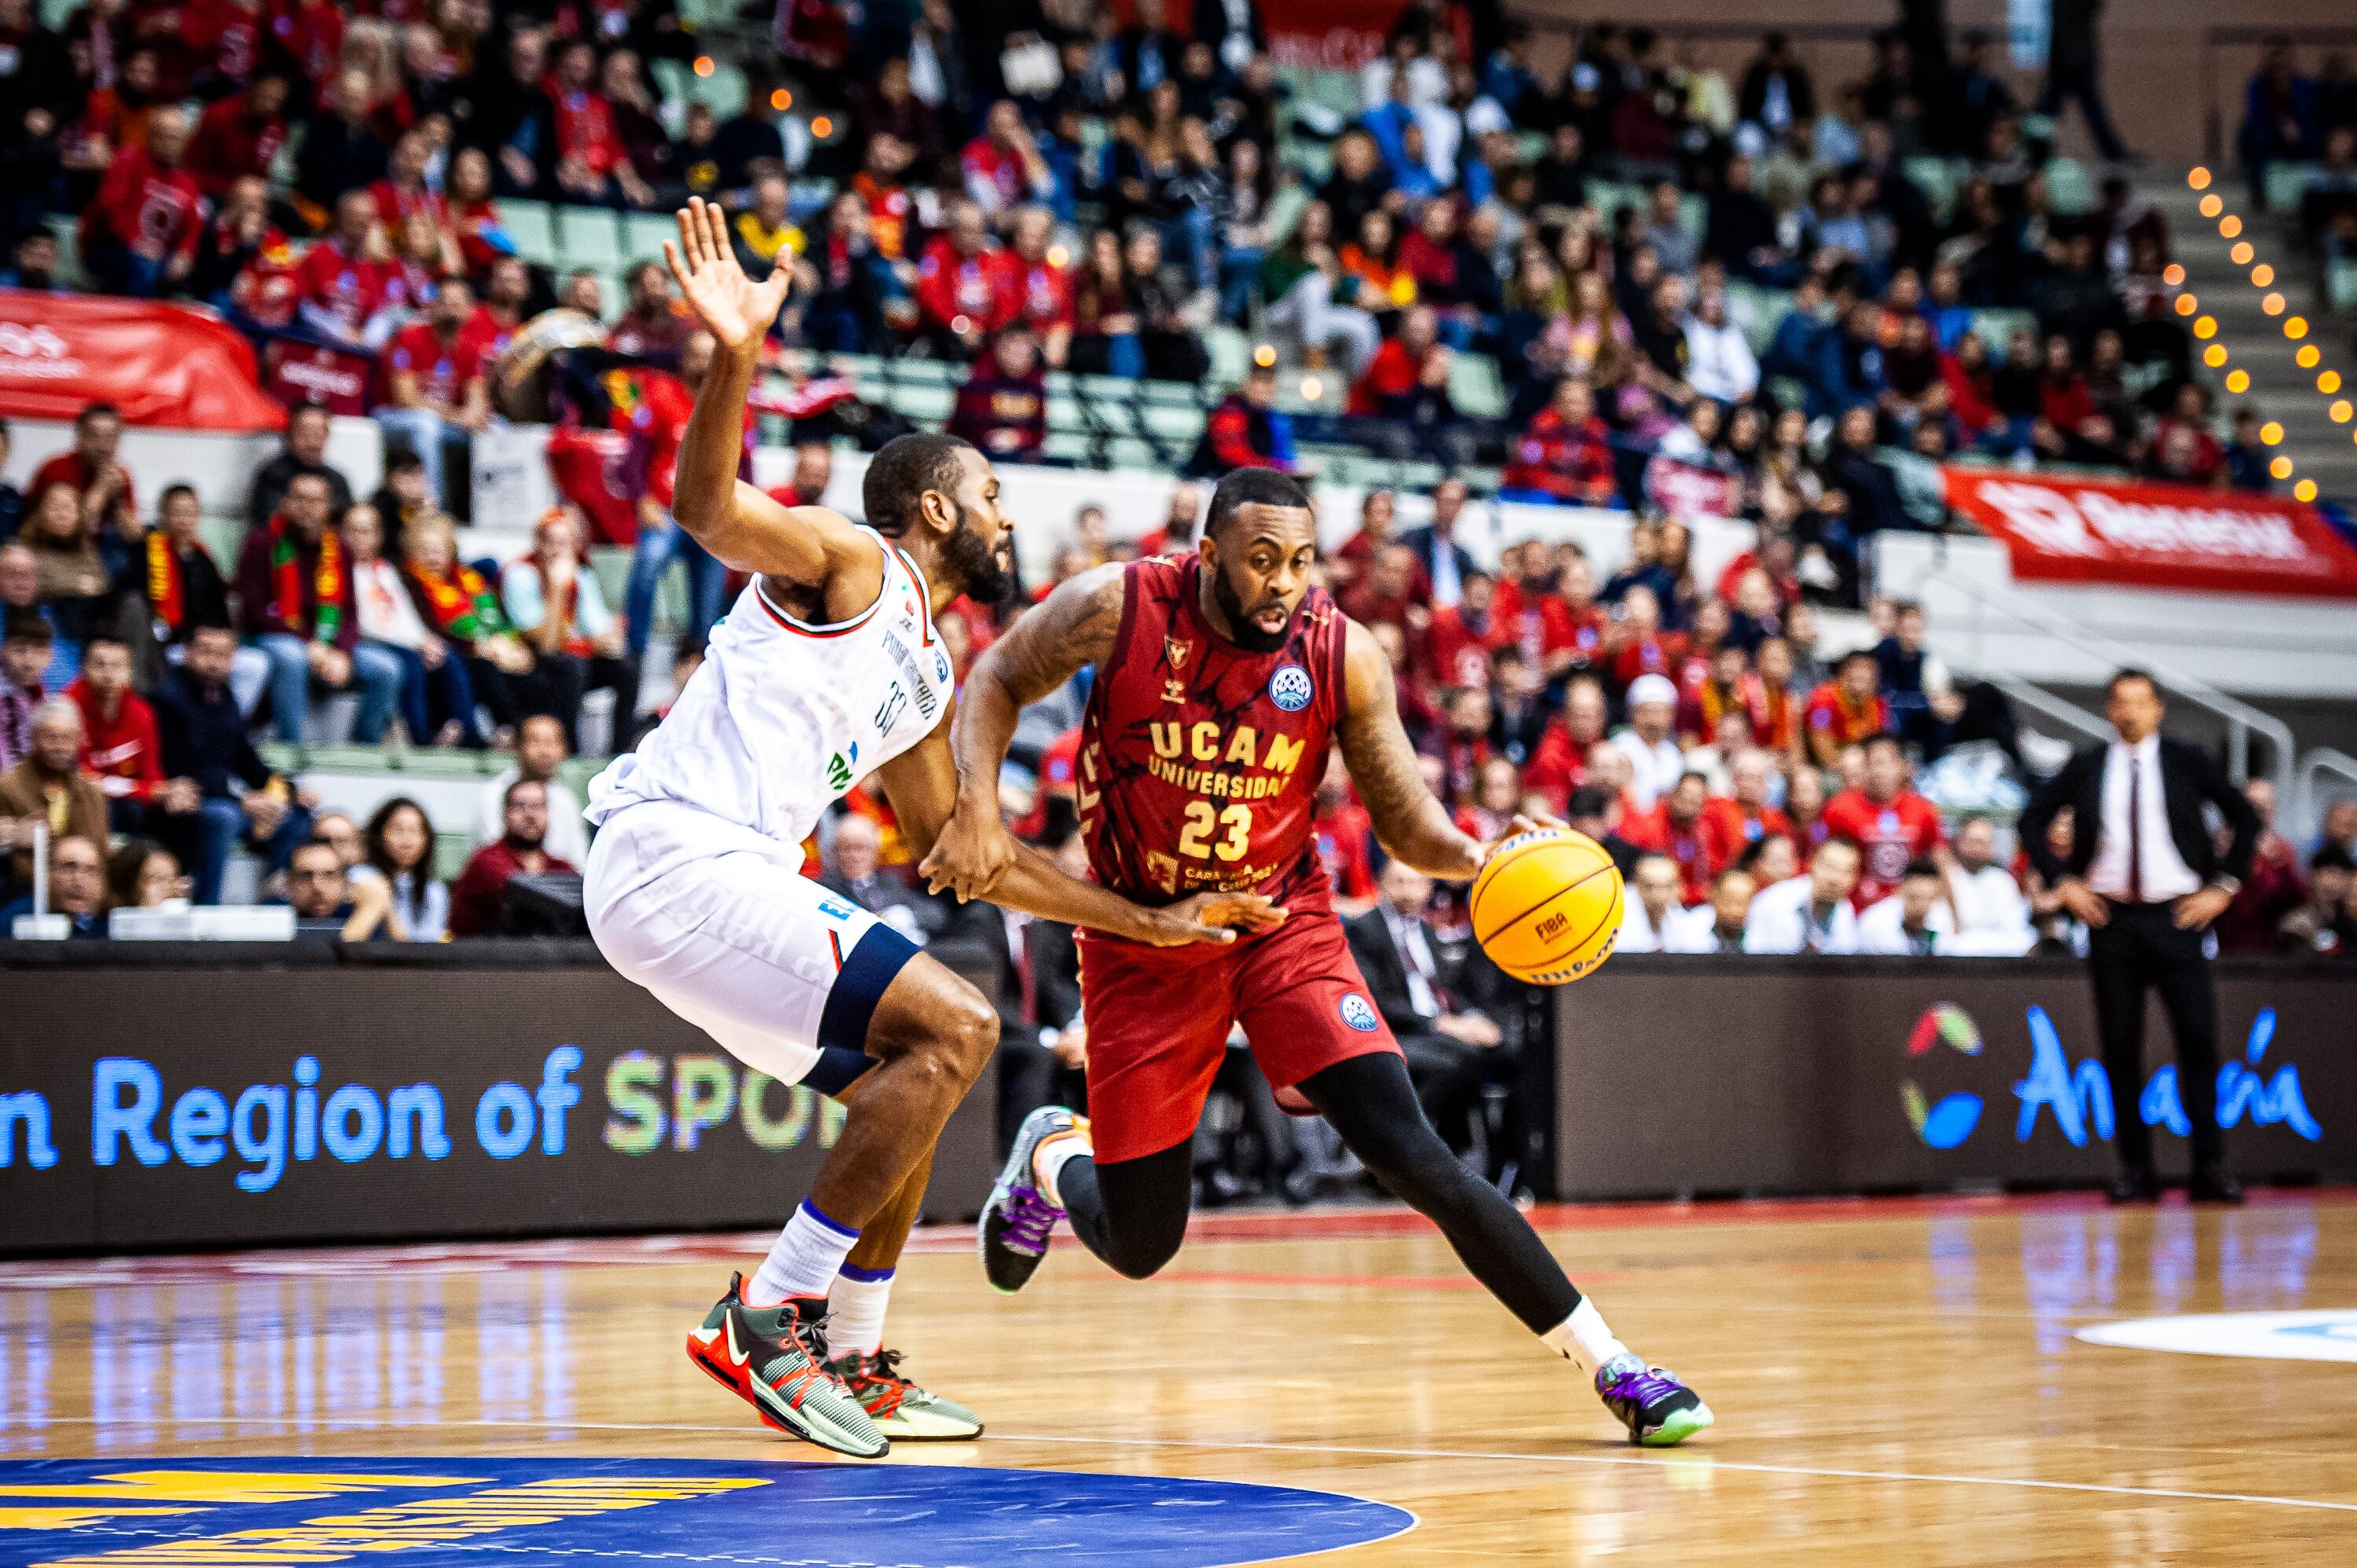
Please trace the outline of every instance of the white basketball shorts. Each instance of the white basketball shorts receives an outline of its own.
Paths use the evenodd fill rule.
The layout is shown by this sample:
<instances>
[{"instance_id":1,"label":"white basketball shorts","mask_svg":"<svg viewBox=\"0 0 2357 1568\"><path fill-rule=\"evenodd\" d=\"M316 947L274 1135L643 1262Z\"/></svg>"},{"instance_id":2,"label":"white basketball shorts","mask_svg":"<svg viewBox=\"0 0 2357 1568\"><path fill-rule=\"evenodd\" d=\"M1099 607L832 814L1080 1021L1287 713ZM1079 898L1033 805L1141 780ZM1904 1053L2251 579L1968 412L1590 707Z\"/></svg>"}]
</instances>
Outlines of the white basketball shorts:
<instances>
[{"instance_id":1,"label":"white basketball shorts","mask_svg":"<svg viewBox=\"0 0 2357 1568\"><path fill-rule=\"evenodd\" d=\"M683 803L656 800L628 804L605 820L593 843L584 877L585 907L593 936L607 961L753 1069L786 1084L806 1083L822 1093L837 1093L871 1063L864 1049L871 1015L883 993L918 949L890 926L800 874L802 850Z\"/></svg>"}]
</instances>

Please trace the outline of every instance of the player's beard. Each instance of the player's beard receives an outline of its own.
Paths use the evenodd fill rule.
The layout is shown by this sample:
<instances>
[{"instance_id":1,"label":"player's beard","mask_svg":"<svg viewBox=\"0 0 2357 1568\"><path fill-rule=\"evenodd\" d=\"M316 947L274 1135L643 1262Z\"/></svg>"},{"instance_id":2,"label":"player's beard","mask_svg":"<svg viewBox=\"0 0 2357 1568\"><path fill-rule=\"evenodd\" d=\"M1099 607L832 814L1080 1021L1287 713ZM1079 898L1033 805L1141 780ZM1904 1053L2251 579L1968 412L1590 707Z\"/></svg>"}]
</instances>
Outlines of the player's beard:
<instances>
[{"instance_id":1,"label":"player's beard","mask_svg":"<svg viewBox=\"0 0 2357 1568\"><path fill-rule=\"evenodd\" d=\"M998 606L1008 600L1017 587L1014 565L977 528L969 524L965 510L961 506L958 528L950 535L943 547L943 560L964 595L982 606Z\"/></svg>"},{"instance_id":2,"label":"player's beard","mask_svg":"<svg viewBox=\"0 0 2357 1568\"><path fill-rule=\"evenodd\" d=\"M1210 568L1214 602L1228 624L1230 639L1247 652L1265 654L1276 653L1286 646L1292 628L1292 617L1289 612L1286 623L1274 633L1264 629L1249 617L1250 613L1230 583L1223 566Z\"/></svg>"}]
</instances>

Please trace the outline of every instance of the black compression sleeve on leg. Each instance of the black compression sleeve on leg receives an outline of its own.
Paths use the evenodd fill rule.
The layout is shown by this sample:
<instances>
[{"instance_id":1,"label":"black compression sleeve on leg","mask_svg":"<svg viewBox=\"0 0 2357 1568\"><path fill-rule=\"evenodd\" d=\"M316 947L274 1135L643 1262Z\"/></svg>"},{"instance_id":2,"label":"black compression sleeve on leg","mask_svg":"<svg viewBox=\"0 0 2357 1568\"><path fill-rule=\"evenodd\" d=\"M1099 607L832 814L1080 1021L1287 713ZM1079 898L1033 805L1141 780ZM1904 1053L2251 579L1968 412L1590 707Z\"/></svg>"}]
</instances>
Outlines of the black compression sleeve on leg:
<instances>
[{"instance_id":1,"label":"black compression sleeve on leg","mask_svg":"<svg viewBox=\"0 0 2357 1568\"><path fill-rule=\"evenodd\" d=\"M1456 1158L1425 1116L1401 1058L1388 1053L1372 1053L1344 1060L1310 1077L1298 1086L1350 1148L1388 1189L1437 1224L1469 1270L1534 1334L1544 1334L1561 1326L1579 1304L1580 1294L1525 1219L1510 1201Z\"/></svg>"},{"instance_id":2,"label":"black compression sleeve on leg","mask_svg":"<svg viewBox=\"0 0 2357 1568\"><path fill-rule=\"evenodd\" d=\"M1088 1156L1072 1158L1062 1166L1056 1184L1074 1232L1095 1256L1126 1277L1142 1280L1155 1273L1173 1257L1182 1242L1189 1210L1192 1168L1191 1140L1184 1140L1169 1148L1134 1159L1102 1164Z\"/></svg>"}]
</instances>

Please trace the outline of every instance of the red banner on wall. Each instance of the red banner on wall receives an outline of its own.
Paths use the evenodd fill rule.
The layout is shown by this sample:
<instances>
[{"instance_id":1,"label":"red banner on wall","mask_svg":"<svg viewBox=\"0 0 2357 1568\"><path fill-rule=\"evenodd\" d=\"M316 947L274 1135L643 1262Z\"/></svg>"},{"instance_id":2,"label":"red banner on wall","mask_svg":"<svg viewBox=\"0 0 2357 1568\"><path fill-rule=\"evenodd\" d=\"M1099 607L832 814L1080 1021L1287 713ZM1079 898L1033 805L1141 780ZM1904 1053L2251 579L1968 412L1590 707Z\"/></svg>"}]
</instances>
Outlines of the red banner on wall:
<instances>
[{"instance_id":1,"label":"red banner on wall","mask_svg":"<svg viewBox=\"0 0 2357 1568\"><path fill-rule=\"evenodd\" d=\"M1383 55L1383 38L1405 7L1404 0L1266 0L1262 9L1271 57L1278 66L1298 70L1358 70Z\"/></svg>"},{"instance_id":2,"label":"red banner on wall","mask_svg":"<svg viewBox=\"0 0 2357 1568\"><path fill-rule=\"evenodd\" d=\"M2007 545L2016 577L2211 592L2357 598L2357 552L2312 505L2270 496L2162 485L2087 480L2055 476L1949 467L1945 472L1948 503Z\"/></svg>"},{"instance_id":3,"label":"red banner on wall","mask_svg":"<svg viewBox=\"0 0 2357 1568\"><path fill-rule=\"evenodd\" d=\"M285 412L259 390L253 349L243 338L210 310L108 297L0 289L0 416L70 421L91 402L112 402L128 423L200 430L255 431L281 428Z\"/></svg>"}]
</instances>

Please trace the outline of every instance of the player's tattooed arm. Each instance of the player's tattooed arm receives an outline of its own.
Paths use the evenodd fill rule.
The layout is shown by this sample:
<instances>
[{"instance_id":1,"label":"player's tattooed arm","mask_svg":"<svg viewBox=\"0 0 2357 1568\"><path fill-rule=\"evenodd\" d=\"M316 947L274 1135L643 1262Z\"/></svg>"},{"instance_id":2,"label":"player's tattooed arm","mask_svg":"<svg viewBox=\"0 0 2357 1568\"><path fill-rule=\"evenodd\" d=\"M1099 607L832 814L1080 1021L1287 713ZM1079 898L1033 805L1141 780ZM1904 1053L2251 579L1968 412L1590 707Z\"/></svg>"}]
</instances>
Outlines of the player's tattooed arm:
<instances>
[{"instance_id":1,"label":"player's tattooed arm","mask_svg":"<svg viewBox=\"0 0 2357 1568\"><path fill-rule=\"evenodd\" d=\"M1484 855L1483 845L1456 827L1444 805L1431 794L1397 714L1395 677L1382 646L1358 623L1347 624L1345 710L1338 735L1344 760L1382 846L1390 855L1431 876L1446 880L1468 880L1478 872Z\"/></svg>"},{"instance_id":2,"label":"player's tattooed arm","mask_svg":"<svg viewBox=\"0 0 2357 1568\"><path fill-rule=\"evenodd\" d=\"M961 901L991 896L1014 864L1016 845L1002 825L997 780L1023 707L1049 696L1080 670L1110 658L1122 615L1125 579L1121 564L1111 564L1080 575L1060 585L1043 603L1026 613L985 652L961 688L950 733L959 779L955 809L920 868L937 887L952 891Z\"/></svg>"},{"instance_id":3,"label":"player's tattooed arm","mask_svg":"<svg viewBox=\"0 0 2357 1568\"><path fill-rule=\"evenodd\" d=\"M678 216L680 241L664 242L665 257L683 295L717 346L711 367L699 388L677 453L673 513L679 525L724 564L735 570L777 577L808 587L826 587L826 614L857 614L880 590L884 563L880 550L844 517L822 508L787 508L738 478L748 401L760 371L762 345L786 295L790 269L780 268L760 283L748 278L737 260L721 209L693 198Z\"/></svg>"},{"instance_id":4,"label":"player's tattooed arm","mask_svg":"<svg viewBox=\"0 0 2357 1568\"><path fill-rule=\"evenodd\" d=\"M991 893L992 901L1035 917L1086 928L1157 946L1233 941L1236 929L1259 931L1282 921L1285 913L1262 897L1240 894L1202 894L1165 908L1147 909L1103 887L1068 876L1045 854L1028 845L1016 844L1010 865ZM910 847L921 853L934 847L949 822L958 793L957 769L945 734L939 727L915 746L883 765L876 774L893 809L898 825Z\"/></svg>"}]
</instances>

